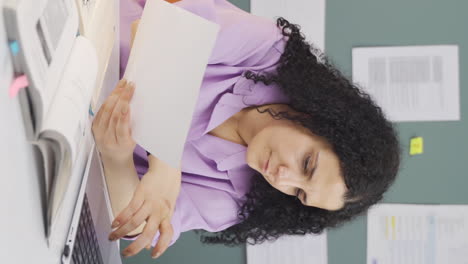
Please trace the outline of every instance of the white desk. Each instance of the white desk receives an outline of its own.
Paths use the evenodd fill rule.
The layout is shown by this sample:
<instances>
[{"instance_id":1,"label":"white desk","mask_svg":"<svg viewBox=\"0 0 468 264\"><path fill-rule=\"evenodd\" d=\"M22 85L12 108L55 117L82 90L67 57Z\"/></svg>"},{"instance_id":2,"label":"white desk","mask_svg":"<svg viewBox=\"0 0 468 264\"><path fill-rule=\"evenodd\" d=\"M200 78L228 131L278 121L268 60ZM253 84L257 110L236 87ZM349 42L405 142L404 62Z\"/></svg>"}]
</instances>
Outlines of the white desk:
<instances>
[{"instance_id":1,"label":"white desk","mask_svg":"<svg viewBox=\"0 0 468 264\"><path fill-rule=\"evenodd\" d=\"M41 192L44 182L38 174L40 161L36 162L35 149L26 141L23 123L18 98L10 99L8 95L8 87L0 87L0 119L1 123L0 136L0 210L1 214L0 221L3 237L0 243L0 257L1 263L8 263L23 264L36 263L40 264L45 263L49 264L60 263L60 253L55 247L48 248L45 232L44 214L45 206L45 200ZM113 49L106 74L99 102L108 95L118 81L119 61L119 16L117 15L115 40ZM117 7L117 14L119 13L118 5L119 1L115 0Z\"/></svg>"}]
</instances>

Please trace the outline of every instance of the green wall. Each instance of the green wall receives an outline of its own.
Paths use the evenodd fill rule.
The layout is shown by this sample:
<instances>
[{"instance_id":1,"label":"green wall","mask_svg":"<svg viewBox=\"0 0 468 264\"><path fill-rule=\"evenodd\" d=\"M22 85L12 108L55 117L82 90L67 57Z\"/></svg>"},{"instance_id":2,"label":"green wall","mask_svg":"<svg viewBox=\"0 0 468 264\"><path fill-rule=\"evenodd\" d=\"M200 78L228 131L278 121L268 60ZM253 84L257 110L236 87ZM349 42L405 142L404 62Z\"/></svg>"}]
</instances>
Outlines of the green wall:
<instances>
[{"instance_id":1,"label":"green wall","mask_svg":"<svg viewBox=\"0 0 468 264\"><path fill-rule=\"evenodd\" d=\"M466 173L468 166L468 142L465 138L468 134L468 124L464 119L468 110L465 104L468 80L464 74L468 60L468 34L466 28L468 24L468 1L458 0L328 0L326 12L326 50L333 63L347 75L351 77L351 48L358 46L418 45L451 44L459 45L461 114L462 120L457 122L433 122L401 123L397 125L404 153L402 168L398 179L385 198L385 202L396 203L421 203L468 204L468 177ZM197 264L206 263L241 264L246 263L245 246L231 248L220 246L209 246L201 244L196 234L191 231L182 234L177 243L168 249L163 256L156 260L151 259L148 251L124 260L124 264L162 263L173 264L193 263ZM329 230L328 243L329 264L353 263L361 264L366 262L366 217L360 217L336 230ZM423 136L425 143L423 155L408 157L408 149L409 139L414 136ZM242 9L250 11L249 0L230 0ZM120 246L124 247L129 244L123 241Z\"/></svg>"}]
</instances>

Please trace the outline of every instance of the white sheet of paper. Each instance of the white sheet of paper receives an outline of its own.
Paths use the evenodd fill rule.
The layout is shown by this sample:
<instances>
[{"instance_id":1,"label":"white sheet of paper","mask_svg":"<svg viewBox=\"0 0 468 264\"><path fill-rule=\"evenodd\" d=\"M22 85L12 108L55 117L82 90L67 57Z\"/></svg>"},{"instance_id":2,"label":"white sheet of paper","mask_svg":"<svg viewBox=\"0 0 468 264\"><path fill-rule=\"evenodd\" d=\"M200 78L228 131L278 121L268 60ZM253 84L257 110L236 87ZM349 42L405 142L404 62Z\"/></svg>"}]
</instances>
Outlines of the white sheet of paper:
<instances>
[{"instance_id":1,"label":"white sheet of paper","mask_svg":"<svg viewBox=\"0 0 468 264\"><path fill-rule=\"evenodd\" d=\"M276 18L281 16L288 20L291 23L301 25L301 31L306 36L306 40L313 44L323 52L325 49L325 14L326 0L293 0L295 1L287 0L251 0L250 12L255 15L276 20Z\"/></svg>"},{"instance_id":2,"label":"white sheet of paper","mask_svg":"<svg viewBox=\"0 0 468 264\"><path fill-rule=\"evenodd\" d=\"M161 0L153 0L146 3L129 58L124 78L135 83L136 89L130 106L131 110L132 128L134 140L145 149L174 168L180 168L184 144L187 137L205 70L219 30L218 25L174 5Z\"/></svg>"},{"instance_id":3,"label":"white sheet of paper","mask_svg":"<svg viewBox=\"0 0 468 264\"><path fill-rule=\"evenodd\" d=\"M265 241L264 243L257 245L253 245L247 244L247 264L282 264L286 263L291 264L302 264L306 263L323 264L327 264L327 236L325 231L320 235L309 234L304 236L290 236L288 235L282 236L273 242Z\"/></svg>"},{"instance_id":4,"label":"white sheet of paper","mask_svg":"<svg viewBox=\"0 0 468 264\"><path fill-rule=\"evenodd\" d=\"M119 10L116 5L120 1L110 0L103 1L93 0L76 0L76 5L79 11L80 17L80 33L92 42L97 52L99 65L96 83L92 97L92 106L95 106L99 98L104 80L115 39L116 21L117 21L116 16Z\"/></svg>"},{"instance_id":5,"label":"white sheet of paper","mask_svg":"<svg viewBox=\"0 0 468 264\"><path fill-rule=\"evenodd\" d=\"M91 25L89 25L95 14L96 7L97 1L95 0L75 0L77 8L79 13L80 19L80 34L85 34Z\"/></svg>"},{"instance_id":6,"label":"white sheet of paper","mask_svg":"<svg viewBox=\"0 0 468 264\"><path fill-rule=\"evenodd\" d=\"M352 54L353 58L353 81L358 83L362 88L370 94L383 109L389 119L393 121L427 121L460 120L459 77L458 46L422 46L353 48Z\"/></svg>"},{"instance_id":7,"label":"white sheet of paper","mask_svg":"<svg viewBox=\"0 0 468 264\"><path fill-rule=\"evenodd\" d=\"M367 264L422 264L431 263L435 264L458 263L468 263L468 205L418 205L396 204L380 204L371 208L368 213L367 224Z\"/></svg>"}]
</instances>

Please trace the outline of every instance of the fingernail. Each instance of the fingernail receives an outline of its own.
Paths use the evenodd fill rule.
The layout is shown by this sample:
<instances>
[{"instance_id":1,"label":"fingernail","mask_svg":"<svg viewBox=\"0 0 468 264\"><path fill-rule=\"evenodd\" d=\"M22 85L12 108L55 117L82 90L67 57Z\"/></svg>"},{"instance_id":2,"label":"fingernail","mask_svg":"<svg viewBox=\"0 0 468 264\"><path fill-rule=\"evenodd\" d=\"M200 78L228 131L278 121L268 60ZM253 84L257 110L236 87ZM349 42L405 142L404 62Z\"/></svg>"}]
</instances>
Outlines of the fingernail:
<instances>
[{"instance_id":1,"label":"fingernail","mask_svg":"<svg viewBox=\"0 0 468 264\"><path fill-rule=\"evenodd\" d=\"M114 241L115 239L115 237L113 236L109 236L108 240L109 238L109 241Z\"/></svg>"},{"instance_id":2,"label":"fingernail","mask_svg":"<svg viewBox=\"0 0 468 264\"><path fill-rule=\"evenodd\" d=\"M128 106L126 103L122 108L121 113L125 115L128 111Z\"/></svg>"},{"instance_id":3,"label":"fingernail","mask_svg":"<svg viewBox=\"0 0 468 264\"><path fill-rule=\"evenodd\" d=\"M156 253L156 254L151 257L154 259L155 259L159 257L161 253L159 252Z\"/></svg>"},{"instance_id":4,"label":"fingernail","mask_svg":"<svg viewBox=\"0 0 468 264\"><path fill-rule=\"evenodd\" d=\"M130 90L134 88L134 83L133 82L129 82L128 87L129 91Z\"/></svg>"}]
</instances>

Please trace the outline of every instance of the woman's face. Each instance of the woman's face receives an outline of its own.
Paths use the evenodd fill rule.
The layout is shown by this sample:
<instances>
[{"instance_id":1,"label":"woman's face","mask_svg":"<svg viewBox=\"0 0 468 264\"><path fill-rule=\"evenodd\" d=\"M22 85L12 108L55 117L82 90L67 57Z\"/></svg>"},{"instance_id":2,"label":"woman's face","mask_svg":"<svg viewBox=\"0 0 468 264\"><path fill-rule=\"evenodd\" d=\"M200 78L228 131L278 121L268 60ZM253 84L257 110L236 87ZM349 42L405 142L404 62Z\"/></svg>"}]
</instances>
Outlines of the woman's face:
<instances>
[{"instance_id":1,"label":"woman's face","mask_svg":"<svg viewBox=\"0 0 468 264\"><path fill-rule=\"evenodd\" d=\"M267 182L276 189L288 195L298 196L299 200L305 205L317 207L328 210L337 210L343 207L346 188L339 166L339 159L330 146L324 139L313 134L307 129L288 120L281 119L272 121L253 137L247 148L247 162L250 167L261 173Z\"/></svg>"}]
</instances>

